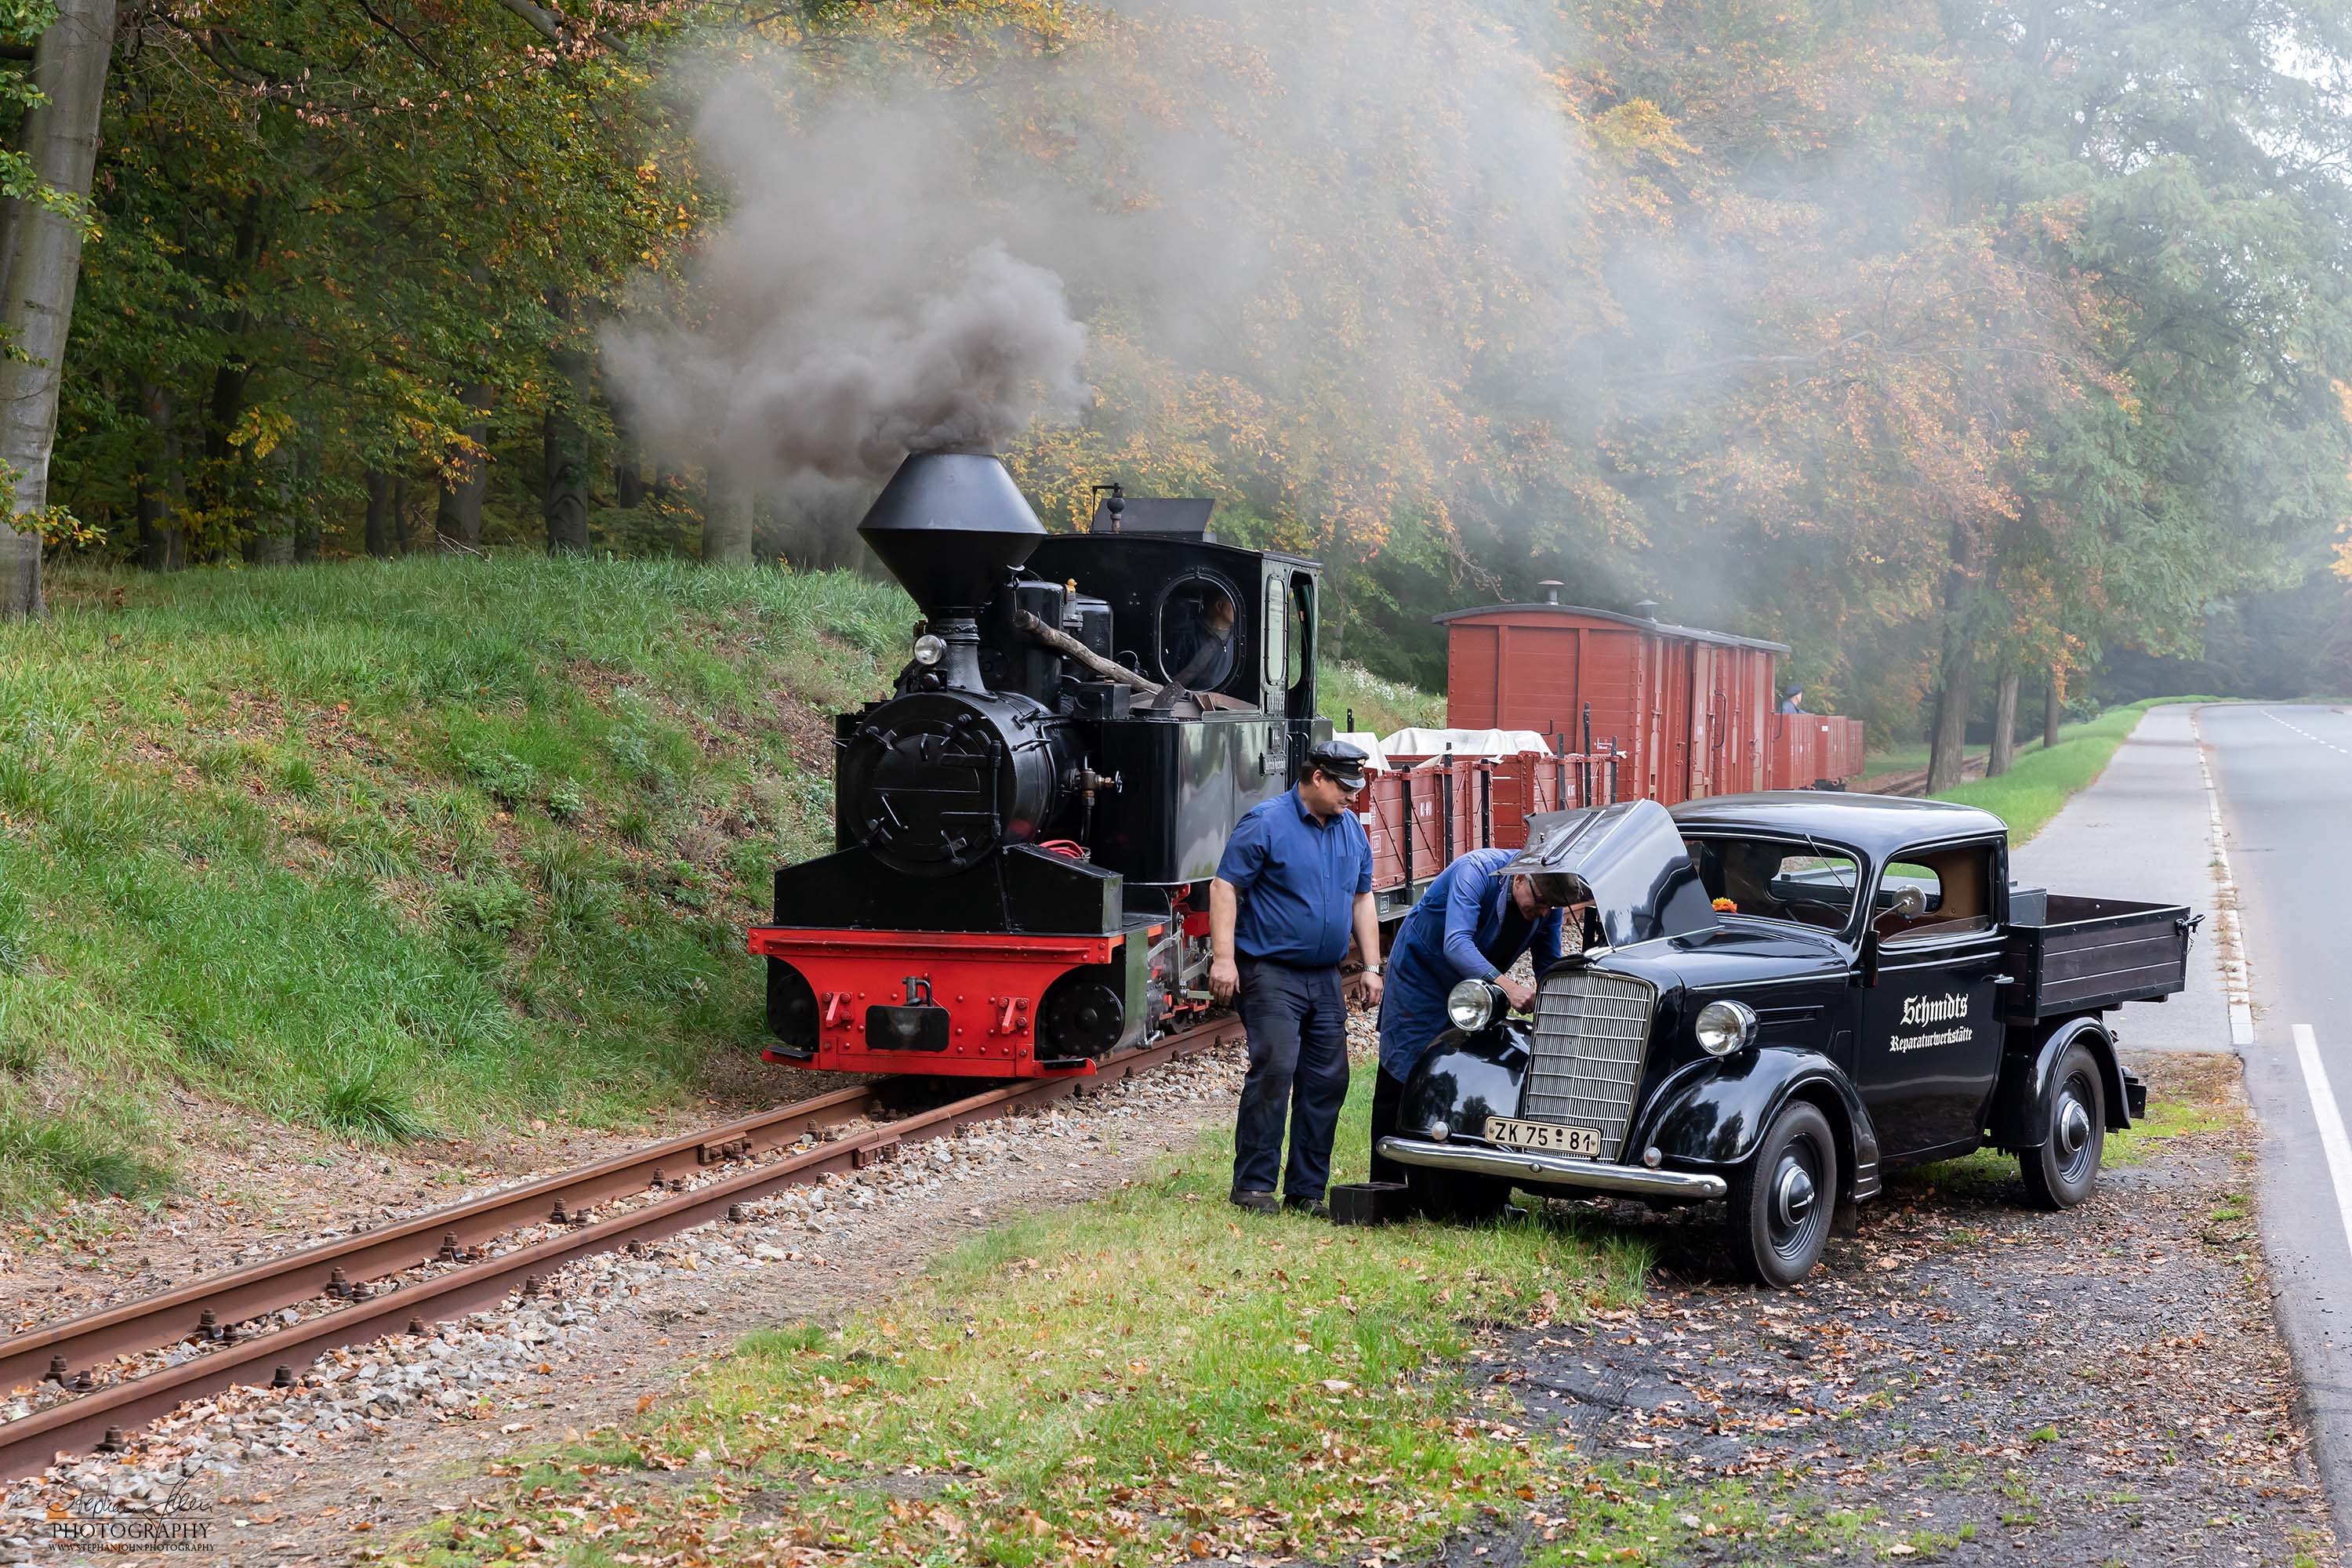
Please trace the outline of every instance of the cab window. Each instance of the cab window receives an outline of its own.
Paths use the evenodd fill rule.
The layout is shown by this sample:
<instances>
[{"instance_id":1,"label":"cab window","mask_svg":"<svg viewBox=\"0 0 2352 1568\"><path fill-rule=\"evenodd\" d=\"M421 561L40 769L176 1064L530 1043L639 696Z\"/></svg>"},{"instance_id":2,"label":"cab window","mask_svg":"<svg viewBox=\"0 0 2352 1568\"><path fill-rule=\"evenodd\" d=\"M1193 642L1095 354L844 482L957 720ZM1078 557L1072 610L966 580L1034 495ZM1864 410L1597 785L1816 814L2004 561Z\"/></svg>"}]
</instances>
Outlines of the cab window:
<instances>
[{"instance_id":1,"label":"cab window","mask_svg":"<svg viewBox=\"0 0 2352 1568\"><path fill-rule=\"evenodd\" d=\"M1742 837L1686 838L1685 846L1708 895L1719 912L1795 923L1833 931L1844 930L1852 918L1860 870L1853 858L1823 846Z\"/></svg>"},{"instance_id":2,"label":"cab window","mask_svg":"<svg viewBox=\"0 0 2352 1568\"><path fill-rule=\"evenodd\" d=\"M1988 847L1976 846L1932 851L1911 850L1885 868L1874 900L1874 928L1885 943L1924 942L1992 929L1993 851Z\"/></svg>"},{"instance_id":3,"label":"cab window","mask_svg":"<svg viewBox=\"0 0 2352 1568\"><path fill-rule=\"evenodd\" d=\"M1243 642L1239 596L1230 584L1204 575L1184 577L1169 587L1161 600L1159 621L1160 678L1196 691L1222 690L1246 667L1241 657Z\"/></svg>"}]
</instances>

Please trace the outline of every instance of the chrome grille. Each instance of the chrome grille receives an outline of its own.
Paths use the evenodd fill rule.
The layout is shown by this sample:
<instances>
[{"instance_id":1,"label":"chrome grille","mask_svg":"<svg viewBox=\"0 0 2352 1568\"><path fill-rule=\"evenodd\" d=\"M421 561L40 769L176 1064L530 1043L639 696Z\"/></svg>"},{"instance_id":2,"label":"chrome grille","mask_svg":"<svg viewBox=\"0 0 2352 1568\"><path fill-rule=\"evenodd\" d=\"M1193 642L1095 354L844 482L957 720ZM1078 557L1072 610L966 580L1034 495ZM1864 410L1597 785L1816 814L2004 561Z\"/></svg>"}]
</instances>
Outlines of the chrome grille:
<instances>
[{"instance_id":1,"label":"chrome grille","mask_svg":"<svg viewBox=\"0 0 2352 1568\"><path fill-rule=\"evenodd\" d=\"M1528 1119L1597 1128L1601 1133L1601 1160L1614 1161L1619 1155L1642 1071L1654 1002L1654 989L1645 982L1601 971L1580 968L1557 971L1542 981L1535 1013L1532 1058L1521 1112Z\"/></svg>"}]
</instances>

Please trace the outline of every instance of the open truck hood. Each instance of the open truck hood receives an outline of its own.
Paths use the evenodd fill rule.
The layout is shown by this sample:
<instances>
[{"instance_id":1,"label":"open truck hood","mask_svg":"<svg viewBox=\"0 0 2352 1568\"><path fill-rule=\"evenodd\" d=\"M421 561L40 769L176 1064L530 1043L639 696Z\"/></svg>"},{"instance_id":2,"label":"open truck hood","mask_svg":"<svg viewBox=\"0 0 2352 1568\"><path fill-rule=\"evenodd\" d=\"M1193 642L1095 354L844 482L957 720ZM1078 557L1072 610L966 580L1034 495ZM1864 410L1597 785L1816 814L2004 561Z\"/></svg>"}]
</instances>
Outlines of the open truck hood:
<instances>
[{"instance_id":1,"label":"open truck hood","mask_svg":"<svg viewBox=\"0 0 2352 1568\"><path fill-rule=\"evenodd\" d=\"M1643 799L1595 808L1530 815L1528 844L1497 875L1553 874L1569 876L1580 884L1578 901L1591 900L1605 943L1613 947L1716 929L1717 918L1671 815L1655 801Z\"/></svg>"}]
</instances>

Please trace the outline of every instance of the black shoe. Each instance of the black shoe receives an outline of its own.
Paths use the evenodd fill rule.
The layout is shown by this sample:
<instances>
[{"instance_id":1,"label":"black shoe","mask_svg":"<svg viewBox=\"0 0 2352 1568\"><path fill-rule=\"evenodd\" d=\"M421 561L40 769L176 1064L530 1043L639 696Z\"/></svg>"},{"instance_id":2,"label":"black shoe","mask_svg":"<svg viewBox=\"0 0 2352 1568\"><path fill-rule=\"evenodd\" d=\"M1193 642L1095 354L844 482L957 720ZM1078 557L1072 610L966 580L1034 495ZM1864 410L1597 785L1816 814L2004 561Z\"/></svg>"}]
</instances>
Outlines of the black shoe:
<instances>
[{"instance_id":1,"label":"black shoe","mask_svg":"<svg viewBox=\"0 0 2352 1568\"><path fill-rule=\"evenodd\" d=\"M1287 1210L1305 1213L1312 1217L1328 1219L1330 1212L1326 1199L1322 1197L1306 1198L1296 1196L1286 1196L1283 1200L1283 1207Z\"/></svg>"},{"instance_id":2,"label":"black shoe","mask_svg":"<svg viewBox=\"0 0 2352 1568\"><path fill-rule=\"evenodd\" d=\"M1260 1213L1276 1213L1279 1206L1276 1194L1269 1191L1237 1190L1231 1193L1229 1201L1235 1206Z\"/></svg>"}]
</instances>

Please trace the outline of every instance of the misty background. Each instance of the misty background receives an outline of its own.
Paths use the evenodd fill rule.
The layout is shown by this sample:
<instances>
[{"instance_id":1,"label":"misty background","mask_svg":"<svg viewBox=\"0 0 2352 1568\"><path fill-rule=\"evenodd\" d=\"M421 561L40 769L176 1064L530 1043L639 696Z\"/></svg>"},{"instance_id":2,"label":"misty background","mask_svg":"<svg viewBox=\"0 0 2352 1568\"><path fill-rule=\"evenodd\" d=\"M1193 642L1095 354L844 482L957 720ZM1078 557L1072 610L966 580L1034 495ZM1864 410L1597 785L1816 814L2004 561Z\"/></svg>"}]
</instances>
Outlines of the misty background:
<instances>
[{"instance_id":1,"label":"misty background","mask_svg":"<svg viewBox=\"0 0 2352 1568\"><path fill-rule=\"evenodd\" d=\"M1324 558L1335 651L1389 678L1443 687L1436 612L1564 580L1567 599L1784 640L1812 706L1863 715L1887 740L1983 730L1992 711L2172 689L2284 695L2352 689L2343 527L2352 514L2346 6L2115 0L1777 2L1240 0L813 0L777 8L604 9L564 67L515 77L499 28L452 28L430 61L377 53L248 134L239 79L158 24L117 68L53 471L59 496L94 531L55 548L177 563L540 546L806 567L864 563L850 529L907 447L994 446L1054 527L1080 526L1095 483L1216 498L1222 535ZM271 11L238 57L292 82L341 47ZM432 63L488 84L463 115L436 110L415 85Z\"/></svg>"}]
</instances>

